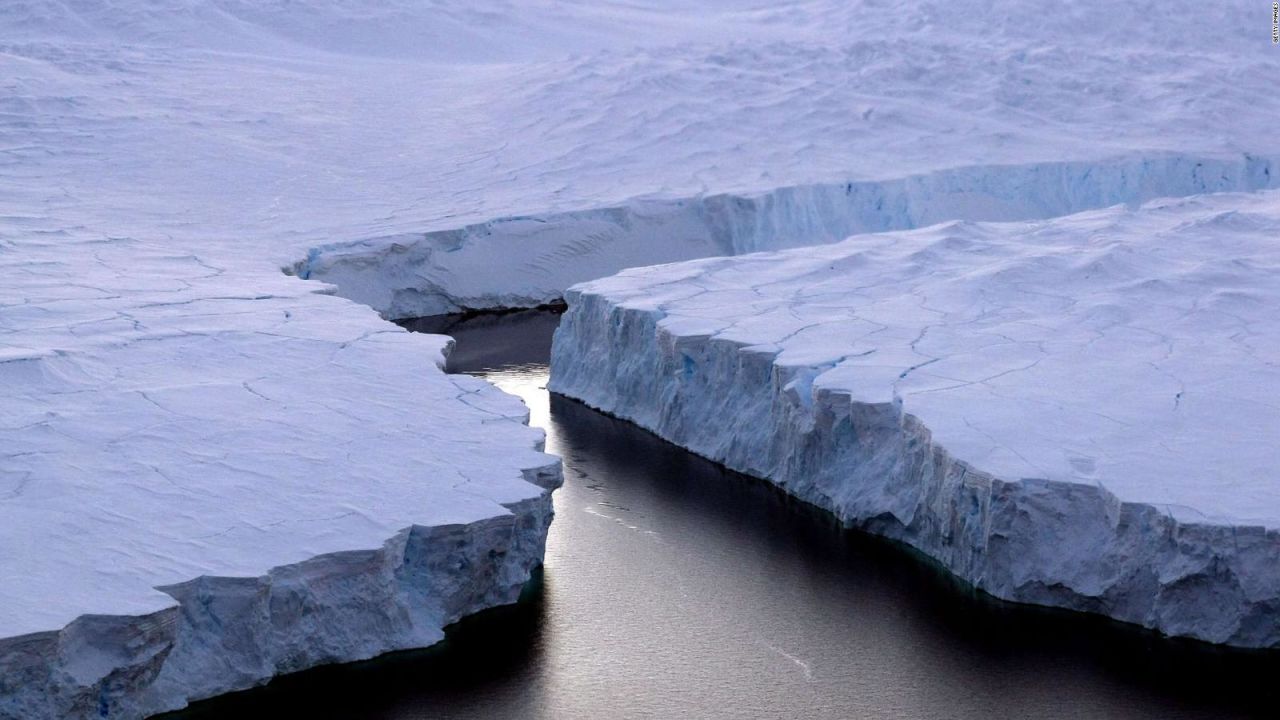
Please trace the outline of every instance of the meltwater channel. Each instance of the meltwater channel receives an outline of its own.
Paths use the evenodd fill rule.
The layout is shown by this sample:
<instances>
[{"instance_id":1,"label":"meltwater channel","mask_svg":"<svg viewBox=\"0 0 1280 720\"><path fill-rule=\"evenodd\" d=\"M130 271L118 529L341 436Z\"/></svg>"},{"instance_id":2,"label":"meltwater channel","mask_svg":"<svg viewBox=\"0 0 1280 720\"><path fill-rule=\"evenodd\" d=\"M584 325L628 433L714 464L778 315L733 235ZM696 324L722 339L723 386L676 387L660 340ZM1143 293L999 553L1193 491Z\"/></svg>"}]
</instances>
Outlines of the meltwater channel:
<instances>
[{"instance_id":1,"label":"meltwater channel","mask_svg":"<svg viewBox=\"0 0 1280 720\"><path fill-rule=\"evenodd\" d=\"M480 614L451 628L447 641L434 648L279 678L266 687L200 703L171 720L223 718L349 718L354 720L675 718L972 719L1032 718L1131 719L1274 717L1280 712L1280 660L1275 653L1229 651L1161 637L1102 619L997 602L954 582L929 562L893 544L840 528L827 514L792 500L763 482L729 472L636 428L545 390L551 336L559 318L554 312L528 311L463 318L430 318L405 324L413 330L450 333L458 341L448 369L484 377L529 404L532 423L547 429L547 450L564 458L566 483L557 493L544 570L517 605Z\"/></svg>"}]
</instances>

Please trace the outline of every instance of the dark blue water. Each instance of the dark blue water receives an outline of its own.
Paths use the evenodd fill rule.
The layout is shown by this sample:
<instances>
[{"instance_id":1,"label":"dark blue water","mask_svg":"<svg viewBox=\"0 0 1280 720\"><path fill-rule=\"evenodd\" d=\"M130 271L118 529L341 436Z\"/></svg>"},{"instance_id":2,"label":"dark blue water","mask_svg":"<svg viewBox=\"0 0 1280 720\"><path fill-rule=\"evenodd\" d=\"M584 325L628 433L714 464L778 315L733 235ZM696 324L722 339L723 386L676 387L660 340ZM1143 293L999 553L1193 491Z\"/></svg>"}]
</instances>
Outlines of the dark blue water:
<instances>
[{"instance_id":1,"label":"dark blue water","mask_svg":"<svg viewBox=\"0 0 1280 720\"><path fill-rule=\"evenodd\" d=\"M637 429L544 391L550 335L558 319L552 312L422 321L418 329L450 332L458 341L449 369L486 377L531 405L533 422L548 430L548 450L564 457L566 485L559 491L544 572L530 586L522 603L464 620L438 648L282 677L264 688L203 703L176 718L346 718L394 720L437 718L940 718L1199 718L1280 717L1280 663L1275 654L1222 651L1194 643L1168 641L1102 619L998 603L959 586L918 556L875 538L842 530L824 514L789 499L763 482L729 473Z\"/></svg>"}]
</instances>

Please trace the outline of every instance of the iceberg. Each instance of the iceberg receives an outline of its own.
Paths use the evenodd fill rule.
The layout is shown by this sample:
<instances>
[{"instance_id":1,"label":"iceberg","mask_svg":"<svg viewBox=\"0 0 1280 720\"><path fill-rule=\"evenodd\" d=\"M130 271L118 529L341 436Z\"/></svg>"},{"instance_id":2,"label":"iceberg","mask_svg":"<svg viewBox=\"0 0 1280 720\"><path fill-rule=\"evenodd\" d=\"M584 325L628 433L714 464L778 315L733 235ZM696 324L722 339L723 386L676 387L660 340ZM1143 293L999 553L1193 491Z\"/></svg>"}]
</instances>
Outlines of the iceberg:
<instances>
[{"instance_id":1,"label":"iceberg","mask_svg":"<svg viewBox=\"0 0 1280 720\"><path fill-rule=\"evenodd\" d=\"M1279 152L1273 48L1258 40L1256 8L1240 0L1207 11L1185 0L1144 7L1030 1L1001 9L998 22L967 1L884 10L875 3L698 3L681 0L504 3L498 10L459 0L393 1L14 0L0 4L0 672L0 718L139 717L309 666L433 643L448 622L513 597L541 555L558 468L516 401L479 382L439 372L447 340L408 335L378 318L546 303L575 283L640 265L739 254L826 242L831 253L847 235L924 228L946 220L1029 221L1162 197L1273 189ZM839 369L805 364L795 348L784 392L819 420L823 386ZM1222 585L1190 564L1149 582L1166 594ZM1191 527L1179 507L1215 510L1173 493L1142 528ZM1262 644L1265 612L1202 636ZM1238 388L1211 393L1189 382L1177 412L1200 412L1204 399L1250 395ZM1261 608L1267 566L1240 579L1241 607ZM1254 288L1213 297L1225 320L1248 310ZM1076 463L1102 478L1109 466L1084 447ZM995 448L973 466L1004 472ZM1269 543L1266 522L1236 537ZM931 376L923 366L898 383L905 390ZM764 378L773 355L747 353ZM1216 440L1185 436L1215 458ZM1174 381L1150 369L1162 392ZM1219 386L1260 378L1231 374ZM1010 358L1034 360L1023 343ZM1179 620L1151 624L1180 633ZM929 429L950 432L938 413Z\"/></svg>"},{"instance_id":2,"label":"iceberg","mask_svg":"<svg viewBox=\"0 0 1280 720\"><path fill-rule=\"evenodd\" d=\"M481 380L443 374L446 337L413 334L379 320L372 311L267 269L236 284L212 258L156 244L64 231L43 234L29 229L0 250L0 453L0 718L143 717L319 664L365 659L391 650L428 646L443 638L442 628L478 610L515 601L542 556L560 472L559 460L542 452L543 433L528 426L526 407Z\"/></svg>"},{"instance_id":3,"label":"iceberg","mask_svg":"<svg viewBox=\"0 0 1280 720\"><path fill-rule=\"evenodd\" d=\"M769 480L787 492L833 513L842 523L911 545L978 589L1003 599L1097 613L1173 635L1244 647L1280 646L1280 492L1276 438L1280 436L1280 274L1280 192L1153 201L1136 209L1117 207L1042 221L1014 223L951 222L913 231L865 234L831 245L633 269L573 287L553 346L550 389L632 422L732 469Z\"/></svg>"},{"instance_id":4,"label":"iceberg","mask_svg":"<svg viewBox=\"0 0 1280 720\"><path fill-rule=\"evenodd\" d=\"M499 219L447 230L393 235L318 246L287 269L293 275L334 284L339 294L374 308L384 317L396 319L469 311L539 306L559 301L569 286L631 267L836 242L854 234L921 227L947 220L1016 220L1048 218L1121 203L1133 205L1156 198L1273 188L1280 180L1275 161L1259 156L1192 156L1162 153L1085 162L1053 162L1005 166L969 166L909 177L791 186L750 193L726 193L666 200L639 198L606 208Z\"/></svg>"}]
</instances>

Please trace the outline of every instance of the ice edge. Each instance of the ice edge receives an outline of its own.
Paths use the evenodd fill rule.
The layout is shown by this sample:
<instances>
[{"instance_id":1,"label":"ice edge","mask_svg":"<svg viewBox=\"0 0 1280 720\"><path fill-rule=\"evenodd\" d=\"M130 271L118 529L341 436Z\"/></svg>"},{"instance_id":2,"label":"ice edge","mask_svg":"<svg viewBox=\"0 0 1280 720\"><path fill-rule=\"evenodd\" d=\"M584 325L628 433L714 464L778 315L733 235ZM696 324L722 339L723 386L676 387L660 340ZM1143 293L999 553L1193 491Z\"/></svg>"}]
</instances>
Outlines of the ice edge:
<instances>
[{"instance_id":1,"label":"ice edge","mask_svg":"<svg viewBox=\"0 0 1280 720\"><path fill-rule=\"evenodd\" d=\"M849 393L817 387L807 403L786 388L792 377L762 348L707 335L675 336L657 325L664 312L614 304L602 293L572 288L566 295L570 306L554 339L549 389L642 427L671 442L736 471L769 481L793 496L833 513L844 525L900 541L924 553L966 583L1000 599L1094 613L1170 635L1247 648L1280 647L1280 576L1273 562L1280 531L1262 526L1186 522L1150 504L1122 501L1098 485L1032 478L1000 479L952 456L900 402L870 403L854 401ZM678 359L691 351L725 373L681 374ZM736 432L697 432L723 423L730 416ZM733 400L733 412L723 413L724 398ZM627 387L645 387L646 392L620 392Z\"/></svg>"}]
</instances>

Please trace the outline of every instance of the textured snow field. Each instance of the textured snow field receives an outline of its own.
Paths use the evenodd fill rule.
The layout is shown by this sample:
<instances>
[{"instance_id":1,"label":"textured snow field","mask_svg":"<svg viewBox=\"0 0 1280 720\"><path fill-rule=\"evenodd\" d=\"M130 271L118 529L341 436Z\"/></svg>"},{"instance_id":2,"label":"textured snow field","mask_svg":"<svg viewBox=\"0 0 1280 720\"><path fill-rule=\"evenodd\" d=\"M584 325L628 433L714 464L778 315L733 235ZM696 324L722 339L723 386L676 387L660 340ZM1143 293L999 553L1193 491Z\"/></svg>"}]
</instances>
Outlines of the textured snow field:
<instances>
[{"instance_id":1,"label":"textured snow field","mask_svg":"<svg viewBox=\"0 0 1280 720\"><path fill-rule=\"evenodd\" d=\"M855 232L914 228L951 219L1026 220L1154 198L1275 187L1277 67L1264 12L1248 1L1215 5L1022 2L994 11L965 3L723 2L304 2L232 0L13 0L0 4L0 533L0 638L26 638L0 648L0 699L63 705L0 707L21 717L137 713L313 664L438 638L438 620L503 600L541 550L535 527L509 555L510 574L446 612L407 613L418 624L355 632L255 630L215 651L170 653L185 676L163 685L175 627L211 629L189 618L175 626L172 596L154 588L209 575L267 578L270 569L341 551L378 549L405 530L513 517L504 506L526 498L521 513L541 524L546 491L521 479L546 464L515 400L437 371L441 341L407 336L377 318L547 301L573 283L637 265L838 240ZM249 640L315 637L322 647L264 650ZM235 657L239 667L196 670L195 658ZM121 631L110 617L158 618ZM404 599L386 597L362 610L376 614Z\"/></svg>"},{"instance_id":2,"label":"textured snow field","mask_svg":"<svg viewBox=\"0 0 1280 720\"><path fill-rule=\"evenodd\" d=\"M377 548L403 528L470 522L507 512L505 506L540 496L543 490L524 481L523 472L555 464L539 451L541 431L526 427L523 404L480 381L440 373L446 337L410 334L392 325L367 322L370 314L276 273L247 284L226 278L213 265L166 247L59 232L5 245L0 267L5 277L1 328L7 338L0 366L7 399L0 413L6 458L0 477L0 542L6 549L0 593L0 637L58 629L83 613L142 614L174 605L173 598L152 588L205 574L252 577L271 567L339 550ZM67 269L78 265L74 285L67 282Z\"/></svg>"},{"instance_id":3,"label":"textured snow field","mask_svg":"<svg viewBox=\"0 0 1280 720\"><path fill-rule=\"evenodd\" d=\"M996 596L1097 611L1175 634L1251 646L1280 644L1280 450L1280 242L1280 192L1157 201L1136 210L1113 208L1033 223L948 223L921 230L858 236L835 245L634 269L574 287L554 347L550 388L631 420L707 457L766 478L856 524L906 540Z\"/></svg>"},{"instance_id":4,"label":"textured snow field","mask_svg":"<svg viewBox=\"0 0 1280 720\"><path fill-rule=\"evenodd\" d=\"M540 452L543 433L527 426L527 410L518 400L479 380L442 374L444 337L409 334L362 308L274 271L233 278L217 266L217 255L75 230L46 230L32 224L0 234L0 388L0 448L0 718L133 717L182 706L186 701L256 684L282 672L437 642L444 626L478 609L513 601L542 554L560 462Z\"/></svg>"},{"instance_id":5,"label":"textured snow field","mask_svg":"<svg viewBox=\"0 0 1280 720\"><path fill-rule=\"evenodd\" d=\"M908 228L956 218L1001 220L1043 217L1155 197L1271 186L1274 174L1226 169L1280 158L1272 120L1280 111L1271 81L1278 67L1265 18L1250 1L1218 4L1212 13L1193 3L1010 3L996 10L964 3L726 2L434 2L133 2L25 0L0 7L1 149L0 200L114 235L150 234L204 249L218 243L340 286L340 292L393 316L546 300L572 283L632 266L721 253L746 233L746 251L840 239L855 231ZM855 205L840 211L801 196L773 210L747 213L757 196L784 188L860 184ZM1195 158L1180 169L1143 173L1141 161ZM614 209L583 225L576 214ZM877 188L912 178L900 192ZM695 216L673 227L682 207Z\"/></svg>"}]
</instances>

